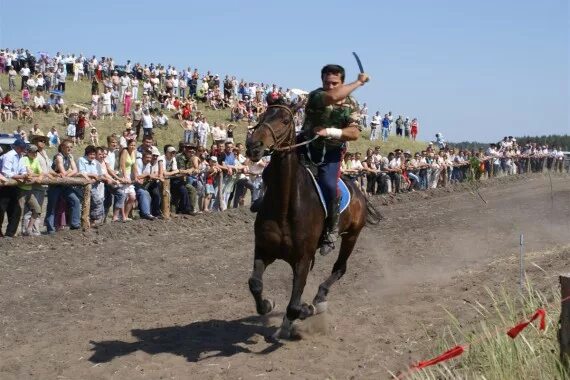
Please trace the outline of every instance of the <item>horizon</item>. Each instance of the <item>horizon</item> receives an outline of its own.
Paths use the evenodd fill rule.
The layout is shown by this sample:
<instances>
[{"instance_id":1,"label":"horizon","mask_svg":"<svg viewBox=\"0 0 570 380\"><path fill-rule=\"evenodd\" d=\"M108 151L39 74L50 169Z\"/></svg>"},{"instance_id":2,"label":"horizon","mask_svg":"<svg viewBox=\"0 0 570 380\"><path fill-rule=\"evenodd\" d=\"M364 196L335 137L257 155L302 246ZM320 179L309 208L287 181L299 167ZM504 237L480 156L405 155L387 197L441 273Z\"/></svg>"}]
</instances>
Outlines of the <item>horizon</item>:
<instances>
[{"instance_id":1,"label":"horizon","mask_svg":"<svg viewBox=\"0 0 570 380\"><path fill-rule=\"evenodd\" d=\"M540 3L525 1L482 2L470 4L441 0L427 4L417 1L395 4L366 1L348 4L336 1L303 3L293 0L288 7L253 1L226 4L220 1L196 4L173 1L166 3L164 20L157 16L157 5L146 0L136 4L116 3L108 10L64 1L60 6L25 15L27 28L22 28L17 18L8 16L25 13L23 5L4 2L0 22L0 48L24 48L33 53L44 50L53 56L58 51L64 54L112 56L117 64L124 64L128 58L133 62L173 65L178 68L197 67L202 75L208 70L221 76L231 75L251 81L277 84L286 88L300 88L309 91L320 86L319 71L326 63L338 63L346 68L348 83L356 78L358 68L350 52L357 51L372 81L353 93L360 104L367 103L370 117L375 111L419 118L419 138L430 141L438 131L449 141L493 141L509 135L524 135L567 134L570 126L569 93L568 3L562 0L553 0ZM326 16L332 20L346 20L357 9L366 9L364 13L347 22L347 28L337 32L334 25L316 23ZM62 29L53 33L42 33L58 19L63 20ZM324 34L336 32L335 37L321 37L317 30ZM85 19L96 20L91 27L85 27ZM109 17L109 12L116 13L119 17Z\"/></svg>"}]
</instances>

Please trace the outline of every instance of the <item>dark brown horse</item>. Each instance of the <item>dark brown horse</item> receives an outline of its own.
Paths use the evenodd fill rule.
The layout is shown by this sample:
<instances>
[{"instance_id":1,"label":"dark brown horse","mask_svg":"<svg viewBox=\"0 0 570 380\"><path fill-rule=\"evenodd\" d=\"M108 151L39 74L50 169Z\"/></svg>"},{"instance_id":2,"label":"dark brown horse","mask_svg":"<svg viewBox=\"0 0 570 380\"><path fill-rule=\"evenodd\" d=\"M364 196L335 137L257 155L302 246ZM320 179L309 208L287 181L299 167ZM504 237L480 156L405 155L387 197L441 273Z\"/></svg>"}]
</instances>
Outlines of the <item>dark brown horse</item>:
<instances>
[{"instance_id":1,"label":"dark brown horse","mask_svg":"<svg viewBox=\"0 0 570 380\"><path fill-rule=\"evenodd\" d=\"M262 315L269 313L274 307L274 302L263 297L263 286L262 277L267 266L277 259L287 261L293 270L293 282L292 293L282 325L275 335L276 338L290 338L293 320L303 319L326 310L326 302L330 287L343 276L346 271L348 259L352 252L360 232L367 220L368 209L378 219L379 215L368 203L364 195L352 182L348 181L347 185L351 194L351 201L348 207L340 216L339 229L342 239L338 258L333 267L331 275L320 286L312 304L302 303L301 298L308 274L314 262L325 220L325 214L309 173L301 164L299 157L293 146L295 142L295 134L292 109L283 105L271 105L248 137L247 144L247 156L254 161L258 160L268 151L272 152L271 161L263 175L266 191L255 222L255 251L253 272L249 281L249 286L256 303L257 312Z\"/></svg>"}]
</instances>

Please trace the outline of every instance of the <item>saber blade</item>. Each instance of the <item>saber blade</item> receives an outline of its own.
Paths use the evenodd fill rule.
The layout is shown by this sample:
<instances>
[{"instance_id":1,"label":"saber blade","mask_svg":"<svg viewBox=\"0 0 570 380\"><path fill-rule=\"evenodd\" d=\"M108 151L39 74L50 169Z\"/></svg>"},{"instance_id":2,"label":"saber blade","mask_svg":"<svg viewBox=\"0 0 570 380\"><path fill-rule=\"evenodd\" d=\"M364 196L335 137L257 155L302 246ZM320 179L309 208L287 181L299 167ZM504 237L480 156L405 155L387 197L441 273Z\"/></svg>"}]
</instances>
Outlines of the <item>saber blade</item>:
<instances>
[{"instance_id":1,"label":"saber blade","mask_svg":"<svg viewBox=\"0 0 570 380\"><path fill-rule=\"evenodd\" d=\"M363 66L359 57L356 52L352 52L357 62L360 72L360 73L364 73L364 71Z\"/></svg>"}]
</instances>

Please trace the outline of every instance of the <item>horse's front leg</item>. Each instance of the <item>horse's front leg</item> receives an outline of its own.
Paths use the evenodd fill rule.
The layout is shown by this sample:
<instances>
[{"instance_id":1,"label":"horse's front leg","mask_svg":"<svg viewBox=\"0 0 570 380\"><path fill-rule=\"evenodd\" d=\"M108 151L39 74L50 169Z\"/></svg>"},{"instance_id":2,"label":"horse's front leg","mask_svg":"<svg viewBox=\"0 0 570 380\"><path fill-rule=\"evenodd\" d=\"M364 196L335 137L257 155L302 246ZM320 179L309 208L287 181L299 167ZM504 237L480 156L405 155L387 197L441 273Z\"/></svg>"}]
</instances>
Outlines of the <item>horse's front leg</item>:
<instances>
[{"instance_id":1,"label":"horse's front leg","mask_svg":"<svg viewBox=\"0 0 570 380\"><path fill-rule=\"evenodd\" d=\"M309 314L313 314L313 312L309 312L305 310L307 306L301 304L301 298L303 293L310 267L310 259L304 257L299 263L292 265L293 273L293 284L291 297L281 326L274 336L276 338L280 338L287 339L291 337L292 326L294 321L299 318L305 318Z\"/></svg>"},{"instance_id":2,"label":"horse's front leg","mask_svg":"<svg viewBox=\"0 0 570 380\"><path fill-rule=\"evenodd\" d=\"M267 266L271 264L275 259L264 258L256 252L254 260L254 265L251 277L248 282L250 290L255 300L257 313L261 315L264 315L272 311L275 305L274 301L263 298L263 274Z\"/></svg>"}]
</instances>

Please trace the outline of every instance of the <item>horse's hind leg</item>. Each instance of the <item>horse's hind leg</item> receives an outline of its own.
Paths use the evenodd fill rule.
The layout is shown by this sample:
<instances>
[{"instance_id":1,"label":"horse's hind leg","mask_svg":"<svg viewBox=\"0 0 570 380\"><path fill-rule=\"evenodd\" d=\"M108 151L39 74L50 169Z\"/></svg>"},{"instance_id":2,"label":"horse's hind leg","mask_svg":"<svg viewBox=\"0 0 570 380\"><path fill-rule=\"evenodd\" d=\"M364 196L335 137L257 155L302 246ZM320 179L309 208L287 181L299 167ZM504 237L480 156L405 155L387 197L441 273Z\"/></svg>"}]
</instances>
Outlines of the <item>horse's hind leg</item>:
<instances>
[{"instance_id":1,"label":"horse's hind leg","mask_svg":"<svg viewBox=\"0 0 570 380\"><path fill-rule=\"evenodd\" d=\"M264 315L268 313L273 309L275 305L272 300L263 298L263 279L262 281L263 274L267 266L271 264L275 260L273 259L260 258L256 253L254 260L254 265L253 269L252 274L248 282L250 290L255 300L257 313L261 315Z\"/></svg>"},{"instance_id":2,"label":"horse's hind leg","mask_svg":"<svg viewBox=\"0 0 570 380\"><path fill-rule=\"evenodd\" d=\"M307 311L307 306L301 304L301 298L306 284L306 280L310 269L310 260L304 259L293 266L293 284L291 297L281 326L274 336L276 338L284 338L286 339L291 337L291 331L294 320L314 314L314 308L311 304L312 311Z\"/></svg>"},{"instance_id":3,"label":"horse's hind leg","mask_svg":"<svg viewBox=\"0 0 570 380\"><path fill-rule=\"evenodd\" d=\"M322 283L320 285L317 294L313 301L317 314L326 311L327 305L326 301L331 286L345 274L347 267L347 261L353 250L358 237L358 233L355 234L343 236L338 258L333 267L331 275Z\"/></svg>"}]
</instances>

